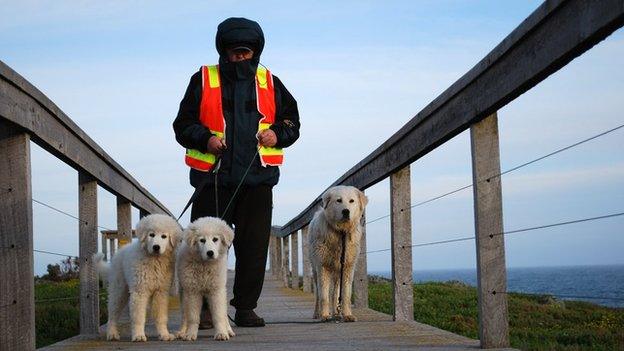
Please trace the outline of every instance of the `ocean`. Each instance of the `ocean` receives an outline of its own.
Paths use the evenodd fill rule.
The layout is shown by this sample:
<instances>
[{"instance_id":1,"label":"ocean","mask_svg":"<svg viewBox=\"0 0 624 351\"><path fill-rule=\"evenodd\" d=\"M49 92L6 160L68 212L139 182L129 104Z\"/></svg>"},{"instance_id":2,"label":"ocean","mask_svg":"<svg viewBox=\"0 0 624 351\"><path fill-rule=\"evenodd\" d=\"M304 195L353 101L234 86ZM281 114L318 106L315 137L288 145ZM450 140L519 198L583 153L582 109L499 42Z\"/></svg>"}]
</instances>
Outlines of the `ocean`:
<instances>
[{"instance_id":1,"label":"ocean","mask_svg":"<svg viewBox=\"0 0 624 351\"><path fill-rule=\"evenodd\" d=\"M507 275L508 291L539 294L550 294L564 300L582 300L606 306L624 308L624 265L607 265L603 266L582 266L507 268ZM414 282L445 281L456 280L476 287L476 269L455 269L453 270L434 270L414 271L413 276ZM369 272L369 274L379 275L388 278L392 277L390 271L382 272Z\"/></svg>"}]
</instances>

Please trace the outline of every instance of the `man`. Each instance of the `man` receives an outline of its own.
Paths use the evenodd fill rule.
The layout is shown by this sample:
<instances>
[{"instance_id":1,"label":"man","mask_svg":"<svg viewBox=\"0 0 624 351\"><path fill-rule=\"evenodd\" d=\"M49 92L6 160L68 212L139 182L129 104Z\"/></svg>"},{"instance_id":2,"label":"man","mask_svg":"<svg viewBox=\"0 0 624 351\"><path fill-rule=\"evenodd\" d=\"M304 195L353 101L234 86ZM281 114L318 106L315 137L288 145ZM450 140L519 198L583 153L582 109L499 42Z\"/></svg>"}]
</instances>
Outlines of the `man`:
<instances>
[{"instance_id":1,"label":"man","mask_svg":"<svg viewBox=\"0 0 624 351\"><path fill-rule=\"evenodd\" d=\"M204 66L192 76L173 126L177 141L187 149L186 162L190 167L190 183L200 191L191 209L191 220L205 216L218 216L235 227L234 251L236 256L234 297L229 303L236 308L235 321L237 326L254 327L264 326L264 320L254 313L263 284L271 224L272 208L272 187L277 184L279 177L279 167L283 161L283 148L292 145L299 137L299 116L296 102L280 80L259 63L264 44L264 35L258 23L244 18L228 18L217 27L216 48L220 56L218 66ZM207 312L202 312L202 325L206 326Z\"/></svg>"}]
</instances>

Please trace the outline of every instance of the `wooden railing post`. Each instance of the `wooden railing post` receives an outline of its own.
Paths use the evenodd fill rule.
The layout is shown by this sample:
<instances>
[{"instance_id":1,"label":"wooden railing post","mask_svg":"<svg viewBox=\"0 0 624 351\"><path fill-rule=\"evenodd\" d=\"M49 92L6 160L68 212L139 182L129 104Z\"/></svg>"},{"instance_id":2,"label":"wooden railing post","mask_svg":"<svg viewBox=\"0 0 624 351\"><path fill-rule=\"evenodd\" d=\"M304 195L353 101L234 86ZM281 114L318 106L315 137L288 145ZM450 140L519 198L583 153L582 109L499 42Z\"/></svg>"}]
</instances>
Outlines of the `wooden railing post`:
<instances>
[{"instance_id":1,"label":"wooden railing post","mask_svg":"<svg viewBox=\"0 0 624 351\"><path fill-rule=\"evenodd\" d=\"M290 287L293 289L299 289L299 285L298 262L298 239L299 231L296 231L290 235L291 239L291 256L292 260L291 265L291 278Z\"/></svg>"},{"instance_id":2,"label":"wooden railing post","mask_svg":"<svg viewBox=\"0 0 624 351\"><path fill-rule=\"evenodd\" d=\"M282 270L284 286L287 287L289 286L289 277L290 273L289 262L289 236L286 236L282 238Z\"/></svg>"},{"instance_id":3,"label":"wooden railing post","mask_svg":"<svg viewBox=\"0 0 624 351\"><path fill-rule=\"evenodd\" d=\"M269 238L268 252L269 264L269 272L271 275L275 275L275 263L276 265L275 258L275 249L273 241L274 240L273 231L272 229Z\"/></svg>"},{"instance_id":4,"label":"wooden railing post","mask_svg":"<svg viewBox=\"0 0 624 351\"><path fill-rule=\"evenodd\" d=\"M35 350L34 278L33 262L33 227L31 174L30 155L30 136L7 123L0 122L0 157L2 164L0 168L0 302L0 350Z\"/></svg>"},{"instance_id":5,"label":"wooden railing post","mask_svg":"<svg viewBox=\"0 0 624 351\"><path fill-rule=\"evenodd\" d=\"M79 242L80 310L80 334L99 334L99 291L98 278L95 266L92 261L92 255L97 252L98 217L97 216L97 181L85 173L79 172Z\"/></svg>"},{"instance_id":6,"label":"wooden railing post","mask_svg":"<svg viewBox=\"0 0 624 351\"><path fill-rule=\"evenodd\" d=\"M506 288L506 274L504 240L504 235L491 235L503 232L502 199L500 172L500 163L497 115L495 113L470 127L472 157L475 226L478 292L479 324L480 339L482 348L501 348L509 346L509 333L507 299L505 294Z\"/></svg>"},{"instance_id":7,"label":"wooden railing post","mask_svg":"<svg viewBox=\"0 0 624 351\"><path fill-rule=\"evenodd\" d=\"M303 281L303 291L309 293L313 292L312 285L313 285L312 278L312 268L310 260L308 229L308 224L301 229L302 235L302 259Z\"/></svg>"},{"instance_id":8,"label":"wooden railing post","mask_svg":"<svg viewBox=\"0 0 624 351\"><path fill-rule=\"evenodd\" d=\"M393 319L396 321L404 321L413 320L413 299L412 266L411 229L411 202L410 169L409 165L390 176L390 184L391 192L390 196L391 204L391 239L393 295L394 307Z\"/></svg>"},{"instance_id":9,"label":"wooden railing post","mask_svg":"<svg viewBox=\"0 0 624 351\"><path fill-rule=\"evenodd\" d=\"M275 270L274 274L275 278L281 279L282 275L282 257L281 238L274 235L273 239L273 243L275 250Z\"/></svg>"},{"instance_id":10,"label":"wooden railing post","mask_svg":"<svg viewBox=\"0 0 624 351\"><path fill-rule=\"evenodd\" d=\"M109 257L108 250L108 241L105 234L102 232L100 232L101 238L101 252L103 253L105 261L106 259L107 261Z\"/></svg>"},{"instance_id":11,"label":"wooden railing post","mask_svg":"<svg viewBox=\"0 0 624 351\"><path fill-rule=\"evenodd\" d=\"M367 264L367 257L366 253L367 249L366 242L366 216L364 212L361 219L361 224L363 229L362 233L360 254L357 261L354 277L354 294L355 300L353 305L357 308L368 308L368 287Z\"/></svg>"},{"instance_id":12,"label":"wooden railing post","mask_svg":"<svg viewBox=\"0 0 624 351\"><path fill-rule=\"evenodd\" d=\"M114 238L110 238L109 240L110 248L110 258L112 259L116 251L117 246L116 245L116 240Z\"/></svg>"},{"instance_id":13,"label":"wooden railing post","mask_svg":"<svg viewBox=\"0 0 624 351\"><path fill-rule=\"evenodd\" d=\"M132 239L132 207L131 202L124 198L117 195L117 236L118 248L120 248L126 244L130 243Z\"/></svg>"}]
</instances>

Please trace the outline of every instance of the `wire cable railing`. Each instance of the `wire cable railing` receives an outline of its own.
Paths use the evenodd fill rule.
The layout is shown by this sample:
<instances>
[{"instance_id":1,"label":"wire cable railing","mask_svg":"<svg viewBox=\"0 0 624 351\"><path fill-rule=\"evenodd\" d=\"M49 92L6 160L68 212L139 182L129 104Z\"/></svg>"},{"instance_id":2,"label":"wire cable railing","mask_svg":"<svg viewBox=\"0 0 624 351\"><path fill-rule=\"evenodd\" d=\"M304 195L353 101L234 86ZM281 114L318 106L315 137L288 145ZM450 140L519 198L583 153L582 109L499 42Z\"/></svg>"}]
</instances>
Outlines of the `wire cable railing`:
<instances>
[{"instance_id":1,"label":"wire cable railing","mask_svg":"<svg viewBox=\"0 0 624 351\"><path fill-rule=\"evenodd\" d=\"M547 228L567 225L604 219L622 216L624 216L624 212L620 212L616 213L598 216L578 219L554 223L529 227L507 231L496 233L492 233L488 235L491 239L495 236L514 234L524 232ZM436 241L415 244L407 246L400 246L401 248L412 247L412 248L436 245L456 242L474 240L477 238L474 236L469 236ZM360 255L371 253L375 253L391 251L390 247L385 249L380 249L363 252Z\"/></svg>"},{"instance_id":2,"label":"wire cable railing","mask_svg":"<svg viewBox=\"0 0 624 351\"><path fill-rule=\"evenodd\" d=\"M624 123L615 127L599 133L559 149L521 164L513 167L490 177L477 181L480 182L490 182L491 180L502 176L535 163L571 149L621 129L624 128ZM469 188L473 187L474 183L472 183L453 190L416 203L408 207L411 209L424 205L443 198L454 194ZM370 224L386 218L390 218L391 214L386 214L366 222L366 224Z\"/></svg>"}]
</instances>

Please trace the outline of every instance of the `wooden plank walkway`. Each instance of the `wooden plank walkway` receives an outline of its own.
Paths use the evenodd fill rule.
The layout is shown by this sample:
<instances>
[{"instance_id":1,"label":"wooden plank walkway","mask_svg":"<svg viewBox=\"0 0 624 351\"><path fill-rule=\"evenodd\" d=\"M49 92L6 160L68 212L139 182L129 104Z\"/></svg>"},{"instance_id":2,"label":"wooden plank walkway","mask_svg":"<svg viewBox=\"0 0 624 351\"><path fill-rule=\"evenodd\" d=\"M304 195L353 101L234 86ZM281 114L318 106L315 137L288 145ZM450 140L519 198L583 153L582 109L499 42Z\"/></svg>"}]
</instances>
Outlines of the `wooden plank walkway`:
<instances>
[{"instance_id":1,"label":"wooden plank walkway","mask_svg":"<svg viewBox=\"0 0 624 351\"><path fill-rule=\"evenodd\" d=\"M149 342L135 343L129 341L129 327L127 321L122 326L122 342L107 342L104 337L104 328L100 327L100 337L77 336L44 348L49 351L68 350L204 350L208 349L229 350L315 350L473 350L479 348L479 341L471 339L416 322L393 322L391 316L368 309L354 309L354 314L359 318L357 323L311 323L314 303L312 294L285 288L282 281L274 278L267 272L264 288L257 311L269 324L263 328L238 328L233 325L236 336L228 341L214 341L212 330L201 330L197 341L191 342L177 340L169 342L158 341L152 324L148 322L147 334ZM170 306L169 330L174 332L179 325L180 317L179 306L175 299ZM232 279L230 276L228 290L231 294ZM230 306L230 316L235 311Z\"/></svg>"}]
</instances>

